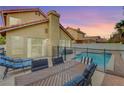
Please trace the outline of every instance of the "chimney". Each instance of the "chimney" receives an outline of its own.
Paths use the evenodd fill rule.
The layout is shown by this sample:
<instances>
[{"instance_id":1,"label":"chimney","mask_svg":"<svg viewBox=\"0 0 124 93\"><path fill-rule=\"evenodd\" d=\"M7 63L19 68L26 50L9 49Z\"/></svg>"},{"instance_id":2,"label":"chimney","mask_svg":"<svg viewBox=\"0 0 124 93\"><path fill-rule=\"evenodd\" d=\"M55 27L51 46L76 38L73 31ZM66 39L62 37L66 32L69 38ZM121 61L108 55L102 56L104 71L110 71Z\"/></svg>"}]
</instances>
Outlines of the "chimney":
<instances>
[{"instance_id":1,"label":"chimney","mask_svg":"<svg viewBox=\"0 0 124 93\"><path fill-rule=\"evenodd\" d=\"M57 51L56 47L53 46L59 46L59 42L60 38L59 39L60 35L59 37L60 32L60 28L58 27L60 27L59 20L60 16L56 11L52 10L53 11L49 11L47 15L48 15L49 22L48 26L49 32L48 30L49 36L48 49L49 49L48 52L49 57L50 56L54 56L55 55Z\"/></svg>"},{"instance_id":2,"label":"chimney","mask_svg":"<svg viewBox=\"0 0 124 93\"><path fill-rule=\"evenodd\" d=\"M56 46L59 45L59 31L60 33L59 29L60 31L59 26L59 21L60 15L54 10L48 12L49 26L49 38L51 41L52 45Z\"/></svg>"}]
</instances>

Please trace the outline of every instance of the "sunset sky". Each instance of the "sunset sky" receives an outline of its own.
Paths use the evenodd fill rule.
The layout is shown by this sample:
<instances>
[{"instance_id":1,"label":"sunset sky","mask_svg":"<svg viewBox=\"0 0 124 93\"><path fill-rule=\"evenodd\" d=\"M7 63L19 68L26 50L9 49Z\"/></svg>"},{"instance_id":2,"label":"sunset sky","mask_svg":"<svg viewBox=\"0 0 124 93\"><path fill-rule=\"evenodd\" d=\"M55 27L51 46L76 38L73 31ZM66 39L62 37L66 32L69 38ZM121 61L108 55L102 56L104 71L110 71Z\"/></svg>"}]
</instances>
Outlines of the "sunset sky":
<instances>
[{"instance_id":1,"label":"sunset sky","mask_svg":"<svg viewBox=\"0 0 124 93\"><path fill-rule=\"evenodd\" d=\"M20 7L15 6L11 7L5 6L4 7L0 6L0 10L4 9L8 9L25 8L41 8L42 11L46 13L50 10L56 10L59 14L60 12L61 18L60 16L60 21L64 27L65 27L69 26L75 28L80 28L83 32L87 33L88 36L94 36L98 35L102 37L109 38L110 34L115 31L114 27L116 23L123 19L124 19L123 11L124 11L121 6L113 6L109 7L105 6L104 7L102 6L98 7L100 6L70 6L66 7L64 6L58 6L54 7L52 6L32 6L28 7L24 6L18 6ZM2 26L2 22L0 18L0 23Z\"/></svg>"}]
</instances>

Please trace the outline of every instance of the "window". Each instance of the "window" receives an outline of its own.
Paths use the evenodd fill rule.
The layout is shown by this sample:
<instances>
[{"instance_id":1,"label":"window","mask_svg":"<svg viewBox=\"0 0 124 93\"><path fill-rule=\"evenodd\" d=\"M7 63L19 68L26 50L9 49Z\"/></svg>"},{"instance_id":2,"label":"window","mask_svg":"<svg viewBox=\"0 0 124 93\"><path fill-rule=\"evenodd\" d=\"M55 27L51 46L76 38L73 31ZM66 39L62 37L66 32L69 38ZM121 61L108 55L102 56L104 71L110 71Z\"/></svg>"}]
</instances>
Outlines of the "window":
<instances>
[{"instance_id":1,"label":"window","mask_svg":"<svg viewBox=\"0 0 124 93\"><path fill-rule=\"evenodd\" d=\"M13 36L12 38L11 36L11 49L12 55L20 56L24 54L24 38L22 37L17 36Z\"/></svg>"},{"instance_id":2,"label":"window","mask_svg":"<svg viewBox=\"0 0 124 93\"><path fill-rule=\"evenodd\" d=\"M69 41L71 40L60 40L60 42L59 46L66 47L70 47L71 42Z\"/></svg>"},{"instance_id":3,"label":"window","mask_svg":"<svg viewBox=\"0 0 124 93\"><path fill-rule=\"evenodd\" d=\"M70 43L71 44L70 40L66 40L66 47L70 47Z\"/></svg>"},{"instance_id":4,"label":"window","mask_svg":"<svg viewBox=\"0 0 124 93\"><path fill-rule=\"evenodd\" d=\"M10 44L11 48L11 55L13 55L15 57L28 57L31 58L29 57L34 58L45 56L47 56L47 45L48 39L36 38L26 38L18 36L12 36L11 39L11 46Z\"/></svg>"},{"instance_id":5,"label":"window","mask_svg":"<svg viewBox=\"0 0 124 93\"><path fill-rule=\"evenodd\" d=\"M9 25L12 25L21 24L21 19L16 18L12 17L10 17L9 20Z\"/></svg>"},{"instance_id":6,"label":"window","mask_svg":"<svg viewBox=\"0 0 124 93\"><path fill-rule=\"evenodd\" d=\"M31 47L31 51L32 57L41 57L42 51L41 47L42 49L42 39L38 39L32 38L31 43L32 41Z\"/></svg>"},{"instance_id":7,"label":"window","mask_svg":"<svg viewBox=\"0 0 124 93\"><path fill-rule=\"evenodd\" d=\"M47 39L35 38L27 38L27 48L28 46L27 51L27 57L31 57L35 58L45 56L47 56Z\"/></svg>"},{"instance_id":8,"label":"window","mask_svg":"<svg viewBox=\"0 0 124 93\"><path fill-rule=\"evenodd\" d=\"M60 46L65 47L65 40L60 40L59 45Z\"/></svg>"}]
</instances>

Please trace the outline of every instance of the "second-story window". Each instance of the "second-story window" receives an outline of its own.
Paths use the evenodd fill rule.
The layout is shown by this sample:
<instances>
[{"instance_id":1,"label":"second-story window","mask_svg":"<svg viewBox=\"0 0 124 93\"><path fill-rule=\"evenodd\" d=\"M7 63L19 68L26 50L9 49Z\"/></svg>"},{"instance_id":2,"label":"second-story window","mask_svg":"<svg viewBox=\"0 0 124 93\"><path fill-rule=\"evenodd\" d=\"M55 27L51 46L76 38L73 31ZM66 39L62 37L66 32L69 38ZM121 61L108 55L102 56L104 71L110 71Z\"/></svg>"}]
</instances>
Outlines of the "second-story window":
<instances>
[{"instance_id":1,"label":"second-story window","mask_svg":"<svg viewBox=\"0 0 124 93\"><path fill-rule=\"evenodd\" d=\"M9 25L12 25L21 24L21 20L22 19L11 17L9 19Z\"/></svg>"}]
</instances>

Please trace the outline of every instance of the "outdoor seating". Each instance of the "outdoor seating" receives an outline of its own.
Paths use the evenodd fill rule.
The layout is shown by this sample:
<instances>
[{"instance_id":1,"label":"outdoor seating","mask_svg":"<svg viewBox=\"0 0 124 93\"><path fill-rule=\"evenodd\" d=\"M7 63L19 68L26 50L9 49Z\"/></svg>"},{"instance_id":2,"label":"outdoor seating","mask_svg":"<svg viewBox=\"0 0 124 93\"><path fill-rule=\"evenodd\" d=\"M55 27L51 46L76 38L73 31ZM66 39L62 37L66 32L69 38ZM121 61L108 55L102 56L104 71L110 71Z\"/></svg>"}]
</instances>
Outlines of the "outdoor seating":
<instances>
[{"instance_id":1,"label":"outdoor seating","mask_svg":"<svg viewBox=\"0 0 124 93\"><path fill-rule=\"evenodd\" d=\"M91 64L87 66L86 65L85 71L84 69L83 75L86 79L85 85L88 86L88 85L92 85L92 77L96 69L97 65L95 64Z\"/></svg>"},{"instance_id":2,"label":"outdoor seating","mask_svg":"<svg viewBox=\"0 0 124 93\"><path fill-rule=\"evenodd\" d=\"M48 59L36 59L38 60L33 60L32 63L32 67L31 68L32 72L37 71L43 69L48 68Z\"/></svg>"},{"instance_id":3,"label":"outdoor seating","mask_svg":"<svg viewBox=\"0 0 124 93\"><path fill-rule=\"evenodd\" d=\"M4 48L0 48L0 55L5 55L5 51Z\"/></svg>"},{"instance_id":4,"label":"outdoor seating","mask_svg":"<svg viewBox=\"0 0 124 93\"><path fill-rule=\"evenodd\" d=\"M88 65L87 65L82 75L80 75L65 83L64 86L87 86L92 85L92 79L91 79L93 75L93 73L94 73L97 66L98 65L92 64Z\"/></svg>"},{"instance_id":5,"label":"outdoor seating","mask_svg":"<svg viewBox=\"0 0 124 93\"><path fill-rule=\"evenodd\" d=\"M84 64L89 65L92 63L93 59L89 57L83 57L85 56L82 57L80 62Z\"/></svg>"},{"instance_id":6,"label":"outdoor seating","mask_svg":"<svg viewBox=\"0 0 124 93\"><path fill-rule=\"evenodd\" d=\"M85 84L86 80L82 75L80 76L78 76L74 78L68 82L65 83L64 86L79 86Z\"/></svg>"},{"instance_id":7,"label":"outdoor seating","mask_svg":"<svg viewBox=\"0 0 124 93\"><path fill-rule=\"evenodd\" d=\"M0 58L0 66L2 66L6 68L4 72L3 80L5 78L10 68L11 69L13 70L18 69L23 69L23 71L26 67L30 67L31 65L32 59L16 59L6 56L1 55Z\"/></svg>"},{"instance_id":8,"label":"outdoor seating","mask_svg":"<svg viewBox=\"0 0 124 93\"><path fill-rule=\"evenodd\" d=\"M64 63L63 57L54 57L53 59L52 57L53 66L63 63Z\"/></svg>"}]
</instances>

